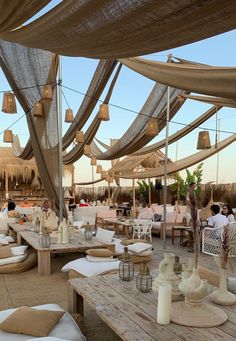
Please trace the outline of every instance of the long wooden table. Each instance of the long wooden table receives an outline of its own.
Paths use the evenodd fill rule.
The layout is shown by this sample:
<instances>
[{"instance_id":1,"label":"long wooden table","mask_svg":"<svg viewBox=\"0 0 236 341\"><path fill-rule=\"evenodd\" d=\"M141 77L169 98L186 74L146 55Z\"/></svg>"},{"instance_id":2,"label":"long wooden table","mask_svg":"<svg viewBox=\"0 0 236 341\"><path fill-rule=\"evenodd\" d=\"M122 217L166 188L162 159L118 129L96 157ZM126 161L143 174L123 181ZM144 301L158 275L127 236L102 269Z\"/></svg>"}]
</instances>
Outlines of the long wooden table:
<instances>
[{"instance_id":1,"label":"long wooden table","mask_svg":"<svg viewBox=\"0 0 236 341\"><path fill-rule=\"evenodd\" d=\"M108 248L113 251L115 247L114 244L105 244L99 241L94 238L92 240L88 241L85 240L83 234L78 232L74 233L73 238L70 239L68 243L63 244L61 243L57 243L57 237L51 237L51 243L50 248L43 248L40 243L40 235L32 231L32 224L29 223L25 225L13 224L9 224L9 227L17 233L17 240L20 245L24 241L30 245L37 251L38 261L38 273L41 275L51 275L51 254L78 252L79 253L83 253L89 249Z\"/></svg>"},{"instance_id":2,"label":"long wooden table","mask_svg":"<svg viewBox=\"0 0 236 341\"><path fill-rule=\"evenodd\" d=\"M129 232L130 226L132 229L132 226L133 222L128 219L122 220L121 220L117 218L105 218L104 221L109 224L112 224L113 226L113 228L116 234L119 235L120 233L119 227L122 226L124 233L125 236L128 240L130 238L130 234Z\"/></svg>"},{"instance_id":3,"label":"long wooden table","mask_svg":"<svg viewBox=\"0 0 236 341\"><path fill-rule=\"evenodd\" d=\"M69 305L69 312L83 314L84 300L93 308L100 317L122 340L129 341L171 341L169 340L178 341L182 340L197 341L217 341L221 340L228 341L233 341L236 337L236 305L228 307L220 307L228 313L229 320L219 327L207 328L197 328L187 327L171 323L166 326L162 326L156 323L157 309L157 294L153 291L144 294L139 292L135 286L135 280L128 282L122 282L117 275L108 275L110 274L91 278L75 279L70 280Z\"/></svg>"}]
</instances>

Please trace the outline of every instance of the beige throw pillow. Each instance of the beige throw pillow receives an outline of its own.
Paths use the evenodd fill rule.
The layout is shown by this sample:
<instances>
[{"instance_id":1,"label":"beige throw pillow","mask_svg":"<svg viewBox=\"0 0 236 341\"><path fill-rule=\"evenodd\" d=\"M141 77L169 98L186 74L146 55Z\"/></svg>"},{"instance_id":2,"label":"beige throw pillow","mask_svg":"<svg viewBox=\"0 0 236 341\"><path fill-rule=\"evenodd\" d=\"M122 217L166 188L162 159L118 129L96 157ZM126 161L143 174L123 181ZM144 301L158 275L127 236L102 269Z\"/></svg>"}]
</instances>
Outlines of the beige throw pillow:
<instances>
[{"instance_id":1,"label":"beige throw pillow","mask_svg":"<svg viewBox=\"0 0 236 341\"><path fill-rule=\"evenodd\" d=\"M87 254L94 257L109 257L113 256L113 254L110 250L106 249L90 249L86 251Z\"/></svg>"},{"instance_id":2,"label":"beige throw pillow","mask_svg":"<svg viewBox=\"0 0 236 341\"><path fill-rule=\"evenodd\" d=\"M1 246L0 249L0 259L8 258L13 256L12 251L11 253L11 249L9 245L5 245L7 246Z\"/></svg>"},{"instance_id":3,"label":"beige throw pillow","mask_svg":"<svg viewBox=\"0 0 236 341\"><path fill-rule=\"evenodd\" d=\"M57 323L64 313L64 311L58 311L38 310L33 308L25 307L21 307L14 312L1 323L0 324L0 330L11 333L30 335L34 336L41 337L47 336Z\"/></svg>"}]
</instances>

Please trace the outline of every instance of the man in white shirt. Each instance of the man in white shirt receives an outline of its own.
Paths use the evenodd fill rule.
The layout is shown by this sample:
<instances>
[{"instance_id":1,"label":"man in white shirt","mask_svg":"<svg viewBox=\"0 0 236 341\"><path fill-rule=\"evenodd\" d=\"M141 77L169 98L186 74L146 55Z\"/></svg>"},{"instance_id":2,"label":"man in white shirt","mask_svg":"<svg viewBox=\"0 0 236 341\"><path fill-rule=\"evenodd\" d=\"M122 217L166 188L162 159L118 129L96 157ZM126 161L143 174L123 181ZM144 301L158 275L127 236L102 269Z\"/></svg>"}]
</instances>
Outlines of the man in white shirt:
<instances>
[{"instance_id":1,"label":"man in white shirt","mask_svg":"<svg viewBox=\"0 0 236 341\"><path fill-rule=\"evenodd\" d=\"M213 228L217 228L222 227L222 228L227 225L228 225L228 221L227 217L219 213L220 211L220 207L217 205L213 204L211 207L212 216L209 218L208 219L208 226Z\"/></svg>"}]
</instances>

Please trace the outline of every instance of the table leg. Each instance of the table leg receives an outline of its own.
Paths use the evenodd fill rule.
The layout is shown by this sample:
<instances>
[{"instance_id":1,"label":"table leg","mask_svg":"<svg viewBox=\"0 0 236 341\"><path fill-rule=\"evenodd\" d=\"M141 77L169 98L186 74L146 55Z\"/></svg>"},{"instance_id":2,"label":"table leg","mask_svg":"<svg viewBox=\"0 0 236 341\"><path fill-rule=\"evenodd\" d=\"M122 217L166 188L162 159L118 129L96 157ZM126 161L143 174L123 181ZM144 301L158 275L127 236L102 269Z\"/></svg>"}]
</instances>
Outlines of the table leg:
<instances>
[{"instance_id":1,"label":"table leg","mask_svg":"<svg viewBox=\"0 0 236 341\"><path fill-rule=\"evenodd\" d=\"M129 226L127 225L123 225L123 227L125 234L126 238L129 239Z\"/></svg>"},{"instance_id":2,"label":"table leg","mask_svg":"<svg viewBox=\"0 0 236 341\"><path fill-rule=\"evenodd\" d=\"M17 234L17 244L22 245L22 238L20 234L18 232Z\"/></svg>"},{"instance_id":3,"label":"table leg","mask_svg":"<svg viewBox=\"0 0 236 341\"><path fill-rule=\"evenodd\" d=\"M174 227L172 227L172 245L174 245Z\"/></svg>"},{"instance_id":4,"label":"table leg","mask_svg":"<svg viewBox=\"0 0 236 341\"><path fill-rule=\"evenodd\" d=\"M68 311L70 314L77 313L81 315L82 316L84 316L84 302L83 297L78 294L72 287L73 286L69 285L68 294Z\"/></svg>"},{"instance_id":5,"label":"table leg","mask_svg":"<svg viewBox=\"0 0 236 341\"><path fill-rule=\"evenodd\" d=\"M38 271L39 275L43 275L42 276L46 275L50 275L51 273L51 263L50 250L38 250Z\"/></svg>"}]
</instances>

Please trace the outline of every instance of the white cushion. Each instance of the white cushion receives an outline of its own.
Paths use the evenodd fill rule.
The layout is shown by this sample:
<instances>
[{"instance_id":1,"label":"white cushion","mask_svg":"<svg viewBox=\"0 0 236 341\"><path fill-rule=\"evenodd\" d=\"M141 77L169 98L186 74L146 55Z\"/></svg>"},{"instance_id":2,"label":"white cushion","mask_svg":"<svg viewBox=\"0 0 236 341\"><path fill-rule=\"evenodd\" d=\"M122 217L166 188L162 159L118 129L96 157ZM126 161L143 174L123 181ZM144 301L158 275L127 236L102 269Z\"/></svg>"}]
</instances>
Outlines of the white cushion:
<instances>
[{"instance_id":1,"label":"white cushion","mask_svg":"<svg viewBox=\"0 0 236 341\"><path fill-rule=\"evenodd\" d=\"M112 242L112 239L115 233L114 231L110 231L103 229L99 227L97 228L96 239L98 240L104 243L104 244L108 244Z\"/></svg>"},{"instance_id":2,"label":"white cushion","mask_svg":"<svg viewBox=\"0 0 236 341\"><path fill-rule=\"evenodd\" d=\"M99 257L87 255L86 257L89 262L113 262L114 260L115 259L111 256L112 257Z\"/></svg>"},{"instance_id":3,"label":"white cushion","mask_svg":"<svg viewBox=\"0 0 236 341\"><path fill-rule=\"evenodd\" d=\"M171 213L175 212L175 206L166 206L166 212Z\"/></svg>"},{"instance_id":4,"label":"white cushion","mask_svg":"<svg viewBox=\"0 0 236 341\"><path fill-rule=\"evenodd\" d=\"M53 337L41 337L39 338L35 338L27 340L30 341L41 341L39 340L44 341L71 341L67 339L66 340L64 339Z\"/></svg>"},{"instance_id":5,"label":"white cushion","mask_svg":"<svg viewBox=\"0 0 236 341\"><path fill-rule=\"evenodd\" d=\"M4 265L8 264L17 263L24 260L27 256L27 253L24 253L26 254L14 256L6 258L0 259L0 265ZM1 341L1 337L0 339Z\"/></svg>"},{"instance_id":6,"label":"white cushion","mask_svg":"<svg viewBox=\"0 0 236 341\"><path fill-rule=\"evenodd\" d=\"M29 246L23 245L19 246L11 247L11 249L13 256L16 256L23 255L28 247Z\"/></svg>"},{"instance_id":7,"label":"white cushion","mask_svg":"<svg viewBox=\"0 0 236 341\"><path fill-rule=\"evenodd\" d=\"M15 239L11 236L5 236L5 238L4 239L10 243L14 243L15 241Z\"/></svg>"},{"instance_id":8,"label":"white cushion","mask_svg":"<svg viewBox=\"0 0 236 341\"><path fill-rule=\"evenodd\" d=\"M82 333L72 317L67 313L65 313L56 325L49 334L49 337L53 337L58 338L63 340L76 341L86 341L86 339ZM28 336L28 335L8 333L0 331L0 341L26 341L32 340L32 336ZM47 305L34 306L33 308L38 309L53 310L59 311L63 310L59 305L55 304L45 304ZM0 322L3 320L15 311L15 309L9 309L0 312ZM40 340L37 337L36 340Z\"/></svg>"},{"instance_id":9,"label":"white cushion","mask_svg":"<svg viewBox=\"0 0 236 341\"><path fill-rule=\"evenodd\" d=\"M1 238L0 239L0 245L6 245L10 243L5 239L5 237Z\"/></svg>"},{"instance_id":10,"label":"white cushion","mask_svg":"<svg viewBox=\"0 0 236 341\"><path fill-rule=\"evenodd\" d=\"M138 253L138 254L131 251L129 251L131 255L140 256L148 256L152 254L154 252L151 250L146 250L148 251L144 251L140 253Z\"/></svg>"},{"instance_id":11,"label":"white cushion","mask_svg":"<svg viewBox=\"0 0 236 341\"><path fill-rule=\"evenodd\" d=\"M76 260L75 260L68 263L63 267L61 271L66 272L73 270L77 272L86 277L90 277L95 276L115 270L118 270L120 261L116 260L114 260L111 262L90 262L85 258L81 258Z\"/></svg>"},{"instance_id":12,"label":"white cushion","mask_svg":"<svg viewBox=\"0 0 236 341\"><path fill-rule=\"evenodd\" d=\"M130 245L128 245L128 250L131 251L136 254L139 254L143 252L148 250L152 250L152 245L145 243L139 242L141 243L137 243Z\"/></svg>"}]
</instances>

